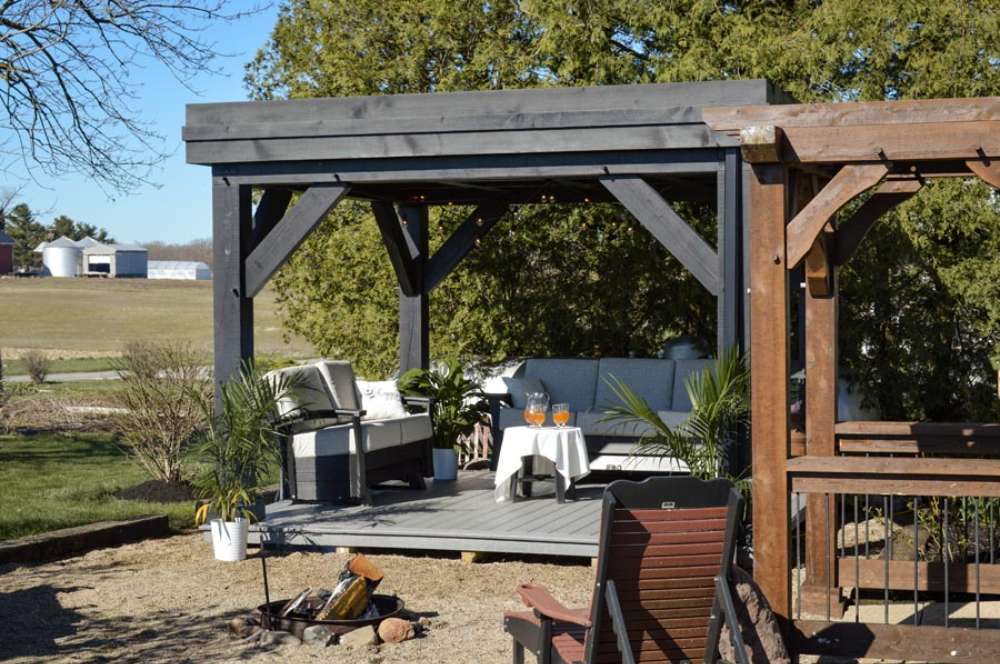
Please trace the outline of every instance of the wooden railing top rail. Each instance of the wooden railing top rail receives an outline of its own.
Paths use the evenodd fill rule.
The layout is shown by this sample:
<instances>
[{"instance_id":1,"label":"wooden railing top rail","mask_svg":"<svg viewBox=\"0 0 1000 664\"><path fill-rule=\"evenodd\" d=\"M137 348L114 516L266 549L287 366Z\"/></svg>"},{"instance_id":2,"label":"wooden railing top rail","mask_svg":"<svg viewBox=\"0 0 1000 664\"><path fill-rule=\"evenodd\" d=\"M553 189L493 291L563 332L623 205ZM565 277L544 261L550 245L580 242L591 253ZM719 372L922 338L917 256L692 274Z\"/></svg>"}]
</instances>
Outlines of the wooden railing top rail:
<instances>
[{"instance_id":1,"label":"wooden railing top rail","mask_svg":"<svg viewBox=\"0 0 1000 664\"><path fill-rule=\"evenodd\" d=\"M827 457L805 456L786 460L791 491L799 493L863 494L915 496L967 496L1000 497L1000 460L984 459L869 457Z\"/></svg>"},{"instance_id":2,"label":"wooden railing top rail","mask_svg":"<svg viewBox=\"0 0 1000 664\"><path fill-rule=\"evenodd\" d=\"M921 437L926 436L939 438L958 437L995 438L1000 439L1000 423L960 423L938 422L872 421L844 421L836 424L836 435L879 437L884 436L907 437Z\"/></svg>"}]
</instances>

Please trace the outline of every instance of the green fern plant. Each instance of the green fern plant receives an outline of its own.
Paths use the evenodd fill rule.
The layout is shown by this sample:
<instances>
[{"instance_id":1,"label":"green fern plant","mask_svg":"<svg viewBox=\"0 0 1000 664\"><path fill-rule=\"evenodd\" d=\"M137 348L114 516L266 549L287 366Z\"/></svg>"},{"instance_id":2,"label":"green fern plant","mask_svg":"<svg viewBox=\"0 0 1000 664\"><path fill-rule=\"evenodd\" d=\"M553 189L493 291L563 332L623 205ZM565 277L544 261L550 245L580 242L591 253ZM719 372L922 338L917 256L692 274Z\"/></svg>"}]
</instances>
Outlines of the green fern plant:
<instances>
[{"instance_id":1,"label":"green fern plant","mask_svg":"<svg viewBox=\"0 0 1000 664\"><path fill-rule=\"evenodd\" d=\"M634 452L645 455L661 455L679 459L687 465L692 476L702 479L726 478L736 483L746 495L746 477L733 475L730 469L726 468L725 460L735 432L739 426L749 421L749 370L747 362L735 349L727 349L716 362L714 370L710 367L690 375L685 385L692 407L691 414L685 423L673 428L665 423L643 398L617 377L609 375L606 381L621 403L606 408L604 421L625 422L646 430L641 435Z\"/></svg>"}]
</instances>

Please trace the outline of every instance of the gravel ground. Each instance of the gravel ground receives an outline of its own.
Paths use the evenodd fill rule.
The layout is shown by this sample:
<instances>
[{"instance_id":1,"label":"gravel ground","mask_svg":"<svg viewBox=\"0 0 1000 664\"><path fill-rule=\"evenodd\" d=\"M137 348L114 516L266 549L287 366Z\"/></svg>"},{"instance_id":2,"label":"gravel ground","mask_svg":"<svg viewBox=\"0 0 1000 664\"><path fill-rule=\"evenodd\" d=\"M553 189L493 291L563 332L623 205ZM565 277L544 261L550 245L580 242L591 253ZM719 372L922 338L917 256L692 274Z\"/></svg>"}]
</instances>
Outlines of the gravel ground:
<instances>
[{"instance_id":1,"label":"gravel ground","mask_svg":"<svg viewBox=\"0 0 1000 664\"><path fill-rule=\"evenodd\" d=\"M0 660L7 662L313 662L392 664L433 662L487 664L511 661L510 642L502 630L502 611L521 606L513 590L520 581L548 584L570 606L585 605L589 600L593 572L589 564L581 562L546 563L513 559L467 565L456 558L370 554L370 558L386 572L380 591L399 594L411 610L429 618L431 626L423 637L396 645L382 645L377 648L337 646L324 649L294 645L248 647L227 636L226 622L263 602L260 563L253 557L237 564L214 561L209 544L198 535L191 534L92 552L82 557L31 567L0 566ZM289 597L305 587L330 587L349 556L341 554L293 553L268 559L272 598Z\"/></svg>"}]
</instances>

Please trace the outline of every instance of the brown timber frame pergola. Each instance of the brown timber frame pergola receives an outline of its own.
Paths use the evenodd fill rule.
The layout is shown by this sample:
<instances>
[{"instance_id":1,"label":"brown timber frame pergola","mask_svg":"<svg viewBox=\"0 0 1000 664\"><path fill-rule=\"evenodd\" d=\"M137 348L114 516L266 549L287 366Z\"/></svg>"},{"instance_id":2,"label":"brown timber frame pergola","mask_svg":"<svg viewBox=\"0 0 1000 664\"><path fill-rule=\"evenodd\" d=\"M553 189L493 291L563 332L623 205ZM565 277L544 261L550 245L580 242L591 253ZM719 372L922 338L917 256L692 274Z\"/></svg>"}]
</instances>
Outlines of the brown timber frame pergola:
<instances>
[{"instance_id":1,"label":"brown timber frame pergola","mask_svg":"<svg viewBox=\"0 0 1000 664\"><path fill-rule=\"evenodd\" d=\"M917 193L929 178L976 177L1000 188L1000 98L707 108L703 118L711 128L740 137L744 158L751 166L747 187L749 198L749 303L752 375L754 575L778 614L792 619L792 555L790 497L793 492L807 493L806 584L798 603L812 613L826 612L828 622L839 601L836 560L836 508L831 522L830 509L834 494L885 494L903 496L1000 496L1000 459L916 458L922 452L998 454L999 426L873 422L837 422L837 268L848 262L866 233L884 212ZM1000 657L997 631L890 625L865 625L795 621L796 633L804 650L851 656L985 662ZM804 443L791 433L789 419L790 333L790 271L805 267L805 360L807 384ZM868 196L850 218L837 220L838 210L868 191ZM898 576L887 561L874 561L878 579ZM908 456L860 458L847 454L891 452ZM844 569L844 585L857 585Z\"/></svg>"},{"instance_id":2,"label":"brown timber frame pergola","mask_svg":"<svg viewBox=\"0 0 1000 664\"><path fill-rule=\"evenodd\" d=\"M425 367L429 364L428 297L513 205L549 202L619 202L718 299L718 346L744 346L744 311L742 162L737 138L710 129L702 122L701 107L780 103L789 99L764 80L621 86L188 105L184 135L188 162L212 167L215 295L215 376L221 381L237 371L241 360L253 356L253 298L337 202L349 197L370 201L400 286L400 368ZM432 256L428 250L428 206L447 204L474 205L476 210ZM668 201L707 201L718 210L718 237L715 248L679 217ZM255 192L261 196L255 210L251 203Z\"/></svg>"}]
</instances>

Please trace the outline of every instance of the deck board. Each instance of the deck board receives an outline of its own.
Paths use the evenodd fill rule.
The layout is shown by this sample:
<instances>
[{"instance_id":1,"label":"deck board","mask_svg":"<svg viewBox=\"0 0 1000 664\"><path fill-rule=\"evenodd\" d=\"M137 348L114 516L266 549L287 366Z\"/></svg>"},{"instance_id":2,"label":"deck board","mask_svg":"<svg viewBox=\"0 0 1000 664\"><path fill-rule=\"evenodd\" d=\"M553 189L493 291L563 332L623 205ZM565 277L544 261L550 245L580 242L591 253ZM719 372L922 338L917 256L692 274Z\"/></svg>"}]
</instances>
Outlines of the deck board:
<instances>
[{"instance_id":1,"label":"deck board","mask_svg":"<svg viewBox=\"0 0 1000 664\"><path fill-rule=\"evenodd\" d=\"M341 506L280 502L268 506L267 517L260 525L274 545L284 548L304 547L326 549L345 547L406 550L472 551L520 554L560 555L591 558L596 557L601 505L601 487L585 487L577 491L577 499L560 504L555 501L553 483L536 483L533 498L499 504L494 501L492 474L488 471L462 472L457 482L430 484L426 491L399 489L374 490L372 506ZM250 541L258 541L259 536L252 532Z\"/></svg>"}]
</instances>

